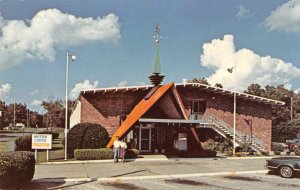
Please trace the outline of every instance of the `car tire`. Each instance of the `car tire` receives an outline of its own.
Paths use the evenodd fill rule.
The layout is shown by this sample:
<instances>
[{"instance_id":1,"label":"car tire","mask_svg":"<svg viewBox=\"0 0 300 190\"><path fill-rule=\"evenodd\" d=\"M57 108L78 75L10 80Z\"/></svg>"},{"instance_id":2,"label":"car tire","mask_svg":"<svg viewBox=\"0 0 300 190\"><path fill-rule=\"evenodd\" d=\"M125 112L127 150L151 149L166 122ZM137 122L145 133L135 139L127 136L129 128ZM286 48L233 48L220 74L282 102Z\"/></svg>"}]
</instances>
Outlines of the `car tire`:
<instances>
[{"instance_id":1,"label":"car tire","mask_svg":"<svg viewBox=\"0 0 300 190\"><path fill-rule=\"evenodd\" d=\"M289 178L293 177L294 173L293 169L291 167L287 166L282 166L281 168L280 166L280 170L279 173L280 171L280 176L284 178Z\"/></svg>"}]
</instances>

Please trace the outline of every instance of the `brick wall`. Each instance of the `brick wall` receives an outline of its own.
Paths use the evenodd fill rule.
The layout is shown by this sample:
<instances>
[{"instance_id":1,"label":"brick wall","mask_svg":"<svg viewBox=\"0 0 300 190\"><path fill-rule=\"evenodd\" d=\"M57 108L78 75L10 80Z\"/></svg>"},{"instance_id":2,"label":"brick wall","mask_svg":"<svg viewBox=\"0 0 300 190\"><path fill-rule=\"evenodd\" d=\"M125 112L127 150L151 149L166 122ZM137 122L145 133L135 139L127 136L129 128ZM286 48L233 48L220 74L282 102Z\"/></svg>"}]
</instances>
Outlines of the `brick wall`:
<instances>
[{"instance_id":1,"label":"brick wall","mask_svg":"<svg viewBox=\"0 0 300 190\"><path fill-rule=\"evenodd\" d=\"M236 128L242 135L246 135L250 138L251 130L251 121L252 123L252 135L260 139L262 143L263 148L267 150L271 150L272 119L272 110L271 105L258 103L256 102L237 98L236 111L237 112L236 119ZM190 88L188 91L187 88L179 88L178 90L184 103L187 110L191 109L191 101L194 99L203 99L207 100L207 106L206 110L204 114L212 115L221 119L233 127L233 96L228 96L216 94L195 88Z\"/></svg>"},{"instance_id":2,"label":"brick wall","mask_svg":"<svg viewBox=\"0 0 300 190\"><path fill-rule=\"evenodd\" d=\"M132 92L118 92L114 93L110 92L106 93L92 93L81 95L80 99L82 107L81 111L81 122L87 122L96 123L106 128L110 136L112 136L120 124L120 118L129 114L136 104L146 95L148 91L136 91Z\"/></svg>"}]
</instances>

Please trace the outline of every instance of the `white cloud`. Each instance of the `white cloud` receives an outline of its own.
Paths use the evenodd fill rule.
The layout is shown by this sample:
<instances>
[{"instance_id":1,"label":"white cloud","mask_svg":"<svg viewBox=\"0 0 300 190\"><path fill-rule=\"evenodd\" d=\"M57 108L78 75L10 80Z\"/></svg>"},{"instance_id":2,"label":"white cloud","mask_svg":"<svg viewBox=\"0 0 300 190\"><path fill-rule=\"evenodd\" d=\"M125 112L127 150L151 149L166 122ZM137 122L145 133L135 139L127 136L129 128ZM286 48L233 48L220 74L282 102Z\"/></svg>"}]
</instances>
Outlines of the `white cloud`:
<instances>
[{"instance_id":1,"label":"white cloud","mask_svg":"<svg viewBox=\"0 0 300 190\"><path fill-rule=\"evenodd\" d=\"M1 100L5 98L8 93L10 92L12 87L10 87L12 86L8 83L4 84L1 84L0 87L0 98Z\"/></svg>"},{"instance_id":2,"label":"white cloud","mask_svg":"<svg viewBox=\"0 0 300 190\"><path fill-rule=\"evenodd\" d=\"M235 50L234 39L233 35L225 35L223 39L214 39L212 42L203 44L203 53L201 56L201 65L216 70L213 74L207 78L208 82L213 85L216 83L221 83L226 88L233 89L235 83L235 85L237 90L245 90L251 83L257 83L264 87L266 85L272 85L274 86L282 84L291 87L290 80L300 76L300 69L294 66L290 63L285 62L281 59L273 58L269 56L261 56L248 49ZM230 73L226 70L232 67L235 65L234 73Z\"/></svg>"},{"instance_id":3,"label":"white cloud","mask_svg":"<svg viewBox=\"0 0 300 190\"><path fill-rule=\"evenodd\" d=\"M288 32L293 32L297 33L300 32L300 0L292 0L285 3L278 7L273 11L271 13L265 20L265 25L271 30L276 30Z\"/></svg>"},{"instance_id":4,"label":"white cloud","mask_svg":"<svg viewBox=\"0 0 300 190\"><path fill-rule=\"evenodd\" d=\"M30 95L34 95L39 93L39 90L36 89L31 92L30 91Z\"/></svg>"},{"instance_id":5,"label":"white cloud","mask_svg":"<svg viewBox=\"0 0 300 190\"><path fill-rule=\"evenodd\" d=\"M124 87L129 83L126 81L122 81L118 83L118 87Z\"/></svg>"},{"instance_id":6,"label":"white cloud","mask_svg":"<svg viewBox=\"0 0 300 190\"><path fill-rule=\"evenodd\" d=\"M99 81L98 80L94 81L93 85L92 83L91 85L89 80L84 80L83 82L79 83L77 83L73 89L72 89L70 94L70 98L74 100L75 99L76 99L81 91L85 89L90 89L97 88L97 87L99 83Z\"/></svg>"},{"instance_id":7,"label":"white cloud","mask_svg":"<svg viewBox=\"0 0 300 190\"><path fill-rule=\"evenodd\" d=\"M63 13L57 9L50 9L46 10L39 11L30 21L16 20L5 20L0 14L0 69L14 66L24 61L33 60L40 60L55 61L55 48L67 48L72 46L76 46L93 41L110 42L108 41L116 42L120 37L120 30L117 16L113 14L109 14L101 18L99 17L94 19L90 17L88 18L77 17L71 14Z\"/></svg>"},{"instance_id":8,"label":"white cloud","mask_svg":"<svg viewBox=\"0 0 300 190\"><path fill-rule=\"evenodd\" d=\"M42 102L43 101L37 100L36 99L32 101L31 104L33 106L41 106Z\"/></svg>"},{"instance_id":9,"label":"white cloud","mask_svg":"<svg viewBox=\"0 0 300 190\"><path fill-rule=\"evenodd\" d=\"M241 5L239 6L239 10L236 15L238 17L248 17L250 13L250 12L245 6Z\"/></svg>"}]
</instances>

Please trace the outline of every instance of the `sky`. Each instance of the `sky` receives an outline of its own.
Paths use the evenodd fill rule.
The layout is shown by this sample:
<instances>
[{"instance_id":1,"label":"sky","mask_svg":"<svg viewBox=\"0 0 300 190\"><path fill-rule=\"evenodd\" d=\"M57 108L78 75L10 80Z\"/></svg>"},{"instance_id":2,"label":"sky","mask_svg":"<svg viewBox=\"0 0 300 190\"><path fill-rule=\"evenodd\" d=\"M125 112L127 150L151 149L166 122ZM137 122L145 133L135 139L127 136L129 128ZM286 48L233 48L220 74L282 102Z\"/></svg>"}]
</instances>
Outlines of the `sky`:
<instances>
[{"instance_id":1,"label":"sky","mask_svg":"<svg viewBox=\"0 0 300 190\"><path fill-rule=\"evenodd\" d=\"M42 112L40 103L51 98L65 99L66 58L67 52L76 56L76 60L69 62L68 98L73 100L77 98L81 89L127 86L149 85L148 77L152 72L155 59L155 27L159 23L161 33L160 52L162 73L166 76L163 83L171 82L180 83L184 80L202 77L206 78L211 85L220 83L227 89L245 90L251 83L257 83L264 87L268 85L283 85L292 90L299 90L300 83L300 0L254 0L250 1L242 0L134 0L63 0L0 0L0 99L8 103L15 102L24 103L33 110ZM233 68L233 73L228 73L227 68Z\"/></svg>"}]
</instances>

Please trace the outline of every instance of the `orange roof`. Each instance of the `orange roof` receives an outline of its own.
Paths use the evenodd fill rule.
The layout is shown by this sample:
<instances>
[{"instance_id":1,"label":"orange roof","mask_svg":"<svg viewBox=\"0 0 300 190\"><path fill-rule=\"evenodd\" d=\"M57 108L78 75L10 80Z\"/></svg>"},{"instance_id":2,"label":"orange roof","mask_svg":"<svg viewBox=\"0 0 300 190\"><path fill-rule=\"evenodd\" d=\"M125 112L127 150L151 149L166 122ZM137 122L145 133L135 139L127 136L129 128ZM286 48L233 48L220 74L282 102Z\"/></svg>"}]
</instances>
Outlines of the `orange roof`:
<instances>
[{"instance_id":1,"label":"orange roof","mask_svg":"<svg viewBox=\"0 0 300 190\"><path fill-rule=\"evenodd\" d=\"M159 88L158 88L152 96L148 99L147 100L143 99L138 103L127 117L125 120L117 130L112 137L110 141L107 145L108 148L110 148L118 135L120 137L122 136L138 121L140 117L142 117L158 100L175 84L173 83L169 83Z\"/></svg>"}]
</instances>

